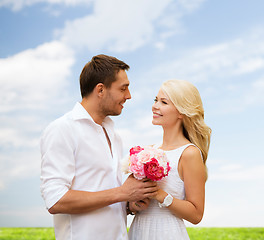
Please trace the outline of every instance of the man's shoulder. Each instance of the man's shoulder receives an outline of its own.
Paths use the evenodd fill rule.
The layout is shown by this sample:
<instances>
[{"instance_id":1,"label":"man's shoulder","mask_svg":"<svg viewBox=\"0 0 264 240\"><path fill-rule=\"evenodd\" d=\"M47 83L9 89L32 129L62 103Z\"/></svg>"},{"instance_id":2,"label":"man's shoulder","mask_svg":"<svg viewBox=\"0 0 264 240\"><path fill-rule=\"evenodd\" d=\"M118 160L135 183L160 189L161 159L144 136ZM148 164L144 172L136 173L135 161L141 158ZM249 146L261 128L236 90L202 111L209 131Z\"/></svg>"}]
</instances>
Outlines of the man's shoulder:
<instances>
[{"instance_id":1,"label":"man's shoulder","mask_svg":"<svg viewBox=\"0 0 264 240\"><path fill-rule=\"evenodd\" d=\"M70 112L72 111L68 112L62 116L56 119L49 123L45 130L43 131L48 131L54 129L58 129L56 130L63 129L61 130L71 127L71 126L73 122L72 112Z\"/></svg>"}]
</instances>

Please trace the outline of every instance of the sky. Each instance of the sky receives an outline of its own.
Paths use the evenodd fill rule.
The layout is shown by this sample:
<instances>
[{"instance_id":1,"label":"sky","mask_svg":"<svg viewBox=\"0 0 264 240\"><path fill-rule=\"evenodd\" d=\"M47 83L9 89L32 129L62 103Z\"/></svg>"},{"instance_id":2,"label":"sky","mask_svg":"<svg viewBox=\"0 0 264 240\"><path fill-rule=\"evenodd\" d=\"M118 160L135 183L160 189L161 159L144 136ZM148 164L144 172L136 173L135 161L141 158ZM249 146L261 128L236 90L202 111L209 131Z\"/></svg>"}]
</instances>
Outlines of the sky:
<instances>
[{"instance_id":1,"label":"sky","mask_svg":"<svg viewBox=\"0 0 264 240\"><path fill-rule=\"evenodd\" d=\"M76 102L81 100L79 88L79 76L83 67L93 56L101 53L117 57L131 66L128 75L132 99L127 101L121 115L113 118L117 130L124 142L124 155L133 145L145 145L162 142L162 128L151 124L152 117L151 106L162 82L171 79L183 79L192 82L198 89L201 95L205 111L205 121L212 129L211 145L207 162L209 176L206 186L206 200L204 217L198 227L264 227L264 174L263 141L264 129L263 125L264 111L264 2L260 0L220 0L44 0L0 0L0 227L52 227L52 217L47 211L40 193L40 164L39 141L41 133L49 123L72 109ZM187 226L194 226L186 221Z\"/></svg>"}]
</instances>

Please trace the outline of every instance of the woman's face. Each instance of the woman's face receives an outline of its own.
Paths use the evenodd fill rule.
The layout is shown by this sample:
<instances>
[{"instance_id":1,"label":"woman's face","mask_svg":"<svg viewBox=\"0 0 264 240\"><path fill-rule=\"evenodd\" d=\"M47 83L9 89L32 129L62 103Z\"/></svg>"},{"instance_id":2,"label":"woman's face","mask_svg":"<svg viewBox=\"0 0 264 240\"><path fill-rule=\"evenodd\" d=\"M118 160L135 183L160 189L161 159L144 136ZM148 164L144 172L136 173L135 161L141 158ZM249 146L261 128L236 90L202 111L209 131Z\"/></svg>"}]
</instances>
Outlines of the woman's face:
<instances>
[{"instance_id":1,"label":"woman's face","mask_svg":"<svg viewBox=\"0 0 264 240\"><path fill-rule=\"evenodd\" d=\"M156 125L167 126L173 126L177 123L179 119L182 119L182 116L176 108L172 102L166 94L160 89L154 101L154 103L152 107L153 117L152 124Z\"/></svg>"}]
</instances>

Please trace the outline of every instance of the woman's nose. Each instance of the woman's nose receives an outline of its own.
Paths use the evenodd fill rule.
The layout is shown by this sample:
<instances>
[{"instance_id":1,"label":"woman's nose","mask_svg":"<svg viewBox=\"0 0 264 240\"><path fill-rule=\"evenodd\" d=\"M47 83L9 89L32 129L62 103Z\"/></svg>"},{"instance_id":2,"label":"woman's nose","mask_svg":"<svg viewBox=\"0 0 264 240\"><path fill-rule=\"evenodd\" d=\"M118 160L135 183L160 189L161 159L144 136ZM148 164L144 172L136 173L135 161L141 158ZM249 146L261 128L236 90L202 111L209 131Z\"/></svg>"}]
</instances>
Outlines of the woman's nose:
<instances>
[{"instance_id":1,"label":"woman's nose","mask_svg":"<svg viewBox=\"0 0 264 240\"><path fill-rule=\"evenodd\" d=\"M152 106L152 109L158 109L159 107L157 102L154 102Z\"/></svg>"}]
</instances>

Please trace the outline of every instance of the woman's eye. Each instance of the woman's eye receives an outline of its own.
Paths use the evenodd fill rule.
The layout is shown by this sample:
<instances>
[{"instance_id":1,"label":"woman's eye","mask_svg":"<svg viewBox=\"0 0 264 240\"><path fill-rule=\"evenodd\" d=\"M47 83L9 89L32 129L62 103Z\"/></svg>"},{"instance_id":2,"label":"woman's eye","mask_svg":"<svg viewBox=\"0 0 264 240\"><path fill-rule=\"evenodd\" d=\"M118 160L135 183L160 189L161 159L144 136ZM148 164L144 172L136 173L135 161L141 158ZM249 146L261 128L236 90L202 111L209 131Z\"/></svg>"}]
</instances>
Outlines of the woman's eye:
<instances>
[{"instance_id":1,"label":"woman's eye","mask_svg":"<svg viewBox=\"0 0 264 240\"><path fill-rule=\"evenodd\" d=\"M162 102L163 104L167 104L167 102L163 101Z\"/></svg>"}]
</instances>

